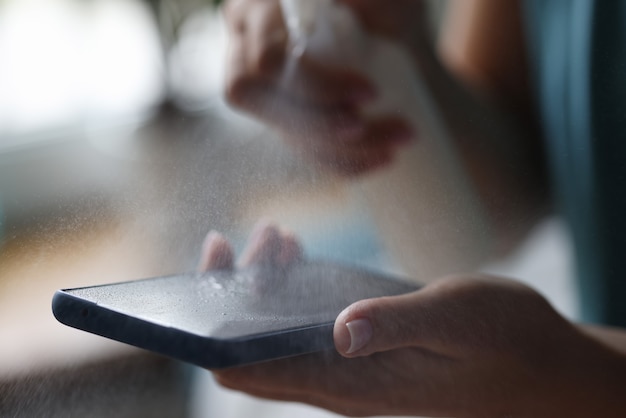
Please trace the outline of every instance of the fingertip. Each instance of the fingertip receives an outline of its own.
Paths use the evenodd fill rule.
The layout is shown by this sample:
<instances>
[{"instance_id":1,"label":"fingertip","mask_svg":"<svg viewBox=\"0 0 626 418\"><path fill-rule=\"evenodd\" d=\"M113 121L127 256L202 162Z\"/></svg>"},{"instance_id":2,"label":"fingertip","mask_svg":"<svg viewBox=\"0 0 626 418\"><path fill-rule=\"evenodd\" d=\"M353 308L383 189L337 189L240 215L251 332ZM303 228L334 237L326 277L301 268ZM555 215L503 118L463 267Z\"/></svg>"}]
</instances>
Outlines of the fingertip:
<instances>
[{"instance_id":1,"label":"fingertip","mask_svg":"<svg viewBox=\"0 0 626 418\"><path fill-rule=\"evenodd\" d=\"M369 317L369 308L372 300L366 300L354 303L340 313L336 319L333 331L334 342L336 350L344 357L354 357L367 354L365 349L372 338L374 334L374 330L371 319Z\"/></svg>"},{"instance_id":2,"label":"fingertip","mask_svg":"<svg viewBox=\"0 0 626 418\"><path fill-rule=\"evenodd\" d=\"M269 229L278 229L277 224L271 219L266 217L262 217L255 223L250 236L251 241L255 237L261 234L265 231Z\"/></svg>"},{"instance_id":3,"label":"fingertip","mask_svg":"<svg viewBox=\"0 0 626 418\"><path fill-rule=\"evenodd\" d=\"M349 357L348 353L351 343L351 338L348 330L344 322L339 321L338 317L334 326L333 332L333 336L335 348L337 352L343 356Z\"/></svg>"},{"instance_id":4,"label":"fingertip","mask_svg":"<svg viewBox=\"0 0 626 418\"><path fill-rule=\"evenodd\" d=\"M248 17L247 21L248 27L247 37L248 45L248 61L251 71L260 76L274 76L279 74L281 68L282 68L289 39L289 35L282 15L277 5L270 2L258 2L250 6L255 10L247 10Z\"/></svg>"},{"instance_id":5,"label":"fingertip","mask_svg":"<svg viewBox=\"0 0 626 418\"><path fill-rule=\"evenodd\" d=\"M302 260L303 258L303 249L301 244L297 237L291 231L281 231L281 239L280 250L277 256L277 263L279 267L286 268Z\"/></svg>"},{"instance_id":6,"label":"fingertip","mask_svg":"<svg viewBox=\"0 0 626 418\"><path fill-rule=\"evenodd\" d=\"M216 231L210 231L205 238L202 247L202 251L199 263L198 264L198 271L204 271L216 269L230 269L233 265L233 251L230 244L223 235Z\"/></svg>"},{"instance_id":7,"label":"fingertip","mask_svg":"<svg viewBox=\"0 0 626 418\"><path fill-rule=\"evenodd\" d=\"M255 225L248 239L246 247L246 252L255 252L259 250L259 248L263 246L263 244L274 237L279 235L279 230L277 225L272 221L268 219L264 218L258 221Z\"/></svg>"},{"instance_id":8,"label":"fingertip","mask_svg":"<svg viewBox=\"0 0 626 418\"><path fill-rule=\"evenodd\" d=\"M417 314L419 307L414 294L405 294L405 295L382 297L362 300L354 303L339 314L335 322L333 333L336 349L343 357L356 357L365 356L375 353L413 345L419 343L418 332L422 334L423 328Z\"/></svg>"},{"instance_id":9,"label":"fingertip","mask_svg":"<svg viewBox=\"0 0 626 418\"><path fill-rule=\"evenodd\" d=\"M347 322L335 323L334 335L335 347L340 354L346 357L354 357L365 354L365 350L373 337L374 331L371 321L367 318L355 318Z\"/></svg>"},{"instance_id":10,"label":"fingertip","mask_svg":"<svg viewBox=\"0 0 626 418\"><path fill-rule=\"evenodd\" d=\"M262 220L257 223L249 239L243 254L239 260L238 265L243 268L248 267L254 264L265 264L272 263L276 258L280 251L281 244L281 240L279 228L272 222L267 220Z\"/></svg>"}]
</instances>

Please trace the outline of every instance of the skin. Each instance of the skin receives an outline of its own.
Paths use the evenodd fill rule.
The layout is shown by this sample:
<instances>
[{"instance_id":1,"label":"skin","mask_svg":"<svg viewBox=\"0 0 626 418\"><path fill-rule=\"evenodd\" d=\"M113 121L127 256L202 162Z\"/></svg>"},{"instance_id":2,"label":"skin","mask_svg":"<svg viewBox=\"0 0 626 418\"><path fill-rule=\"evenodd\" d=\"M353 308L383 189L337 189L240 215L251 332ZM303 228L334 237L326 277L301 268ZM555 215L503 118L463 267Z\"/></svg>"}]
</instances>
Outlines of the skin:
<instances>
[{"instance_id":1,"label":"skin","mask_svg":"<svg viewBox=\"0 0 626 418\"><path fill-rule=\"evenodd\" d=\"M466 30L444 36L438 51L427 29L423 2L416 0L387 2L383 0L339 0L352 9L367 31L387 38L403 46L424 78L423 84L429 86L462 159L464 167L491 219L501 251L506 252L545 214L548 204L545 172L534 115L528 105L530 100L527 79L523 47L517 55L507 45L508 40L515 46L520 43L519 35L506 35L514 28L521 30L518 13L504 12L512 7L500 7L505 20L464 11ZM231 104L272 127L284 138L285 143L320 167L347 177L364 175L388 166L409 142L420 141L423 132L413 132L406 122L391 114L374 119L361 114L363 107L378 96L373 86L360 74L348 69L328 66L305 55L299 57L289 85L282 82L290 47L278 0L228 0L224 11L230 34L230 50L226 83L226 96ZM504 35L497 37L489 36L484 39L503 38L501 42L489 41L485 47L491 55L475 46L484 40L473 36L481 27L495 26ZM459 39L474 40L457 46ZM459 27L451 16L449 26ZM460 2L451 9L458 10L464 3ZM489 10L486 4L479 10ZM491 0L494 8L499 2Z\"/></svg>"},{"instance_id":2,"label":"skin","mask_svg":"<svg viewBox=\"0 0 626 418\"><path fill-rule=\"evenodd\" d=\"M358 175L388 164L396 151L414 137L414 133L404 121L390 114L374 120L365 120L359 113L360 107L376 97L374 87L362 75L343 68L328 68L304 55L298 59L297 69L288 85L281 82L286 59L290 53L286 29L278 1L232 0L226 3L225 13L230 31L231 41L226 96L231 104L248 112L278 130L293 148L325 167L344 175ZM376 1L346 2L352 4L364 23L389 36L407 42L421 38L413 33L416 29L407 30L409 21L396 28L392 23L402 17L399 12L407 12L419 17L422 3L403 0L398 2L401 7L391 8L388 16L375 16L379 9ZM411 19L411 28L421 28ZM388 23L380 26L380 20Z\"/></svg>"},{"instance_id":3,"label":"skin","mask_svg":"<svg viewBox=\"0 0 626 418\"><path fill-rule=\"evenodd\" d=\"M349 416L402 415L476 417L555 417L622 416L626 389L622 383L626 372L625 337L620 331L575 326L560 316L543 297L528 287L507 279L476 275L443 278L417 292L399 296L364 300L349 306L337 318L334 329L336 351L281 360L215 372L216 379L224 386L255 396L274 400L303 402ZM239 263L240 267L259 265L280 270L303 260L301 247L294 235L270 224L262 224L256 228ZM201 270L233 268L233 252L227 240L213 231L207 237L200 263Z\"/></svg>"},{"instance_id":4,"label":"skin","mask_svg":"<svg viewBox=\"0 0 626 418\"><path fill-rule=\"evenodd\" d=\"M623 331L576 325L565 320L534 290L507 279L473 275L442 278L420 291L408 295L357 302L338 315L334 330L336 352L305 356L218 372L215 377L225 386L264 398L307 403L346 415L363 416L386 414L474 417L622 416L626 389L626 335ZM423 4L417 0L338 0L350 6L367 30L404 45L428 85L457 146L468 175L473 182L496 227L502 249L512 248L546 211L549 203L537 124L532 104L518 0L451 0L438 48L429 37L423 15ZM281 81L289 46L277 0L228 0L225 11L231 39L226 95L230 103L277 129L288 145L322 167L352 178L388 166L409 141L419 141L423 132L412 132L404 122L390 115L374 120L363 117L359 110L378 94L363 76L343 68L329 68L302 55L288 89ZM240 265L260 264L285 269L302 258L302 249L294 235L267 224L256 229ZM200 269L232 268L235 261L231 247L220 234L211 233L204 245Z\"/></svg>"}]
</instances>

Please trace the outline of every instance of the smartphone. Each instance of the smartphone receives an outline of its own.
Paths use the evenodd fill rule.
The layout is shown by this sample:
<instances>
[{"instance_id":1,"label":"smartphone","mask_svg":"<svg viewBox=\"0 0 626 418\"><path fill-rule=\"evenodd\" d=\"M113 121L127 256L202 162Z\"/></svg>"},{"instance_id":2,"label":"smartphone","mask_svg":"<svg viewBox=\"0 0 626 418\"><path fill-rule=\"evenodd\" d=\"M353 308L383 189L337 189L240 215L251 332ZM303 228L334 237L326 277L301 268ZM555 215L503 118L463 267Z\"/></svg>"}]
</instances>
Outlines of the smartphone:
<instances>
[{"instance_id":1,"label":"smartphone","mask_svg":"<svg viewBox=\"0 0 626 418\"><path fill-rule=\"evenodd\" d=\"M317 261L299 263L287 269L258 268L242 270L193 273L81 288L60 290L55 293L52 303L53 314L63 324L168 356L209 369L220 369L319 351L333 348L333 328L336 317L344 308L359 300L375 297L395 295L416 291L419 285L365 269L328 262Z\"/></svg>"}]
</instances>

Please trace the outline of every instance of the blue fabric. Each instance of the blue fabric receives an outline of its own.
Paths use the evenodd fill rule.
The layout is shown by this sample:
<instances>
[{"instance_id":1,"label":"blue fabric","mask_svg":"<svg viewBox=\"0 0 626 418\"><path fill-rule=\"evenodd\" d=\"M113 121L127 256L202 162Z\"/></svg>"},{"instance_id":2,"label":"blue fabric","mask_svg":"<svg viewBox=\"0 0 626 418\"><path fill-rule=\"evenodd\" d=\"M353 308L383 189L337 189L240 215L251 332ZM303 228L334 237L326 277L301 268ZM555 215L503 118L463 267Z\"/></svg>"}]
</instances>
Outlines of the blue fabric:
<instances>
[{"instance_id":1,"label":"blue fabric","mask_svg":"<svg viewBox=\"0 0 626 418\"><path fill-rule=\"evenodd\" d=\"M525 4L528 35L536 78L537 90L557 197L573 236L583 320L626 327L626 182L626 52L626 1L576 0L527 0Z\"/></svg>"}]
</instances>

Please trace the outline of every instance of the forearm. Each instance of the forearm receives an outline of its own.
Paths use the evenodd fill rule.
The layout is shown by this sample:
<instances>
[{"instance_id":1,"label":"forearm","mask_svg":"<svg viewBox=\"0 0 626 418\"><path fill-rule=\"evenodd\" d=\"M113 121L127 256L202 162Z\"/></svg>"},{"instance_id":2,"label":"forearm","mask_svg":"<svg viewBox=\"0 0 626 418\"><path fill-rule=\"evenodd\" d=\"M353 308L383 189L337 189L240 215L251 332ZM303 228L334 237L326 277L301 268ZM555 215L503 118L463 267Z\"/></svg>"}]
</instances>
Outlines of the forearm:
<instances>
[{"instance_id":1,"label":"forearm","mask_svg":"<svg viewBox=\"0 0 626 418\"><path fill-rule=\"evenodd\" d=\"M546 211L546 193L540 159L528 140L530 133L464 85L443 66L426 39L414 51L414 83L406 81L407 88L411 87L410 117L418 138L410 147L398 150L395 162L385 170L367 179L364 188L371 212L391 257L409 276L423 282L454 272L474 271L513 248ZM437 240L431 239L436 232Z\"/></svg>"},{"instance_id":2,"label":"forearm","mask_svg":"<svg viewBox=\"0 0 626 418\"><path fill-rule=\"evenodd\" d=\"M439 112L458 151L465 169L473 183L492 225L499 249L506 250L518 241L538 219L546 213L548 205L548 194L544 163L538 144L536 130L522 123L512 115L492 104L471 90L461 82L444 66L431 48L422 48L414 53L416 65L424 84L428 86Z\"/></svg>"},{"instance_id":3,"label":"forearm","mask_svg":"<svg viewBox=\"0 0 626 418\"><path fill-rule=\"evenodd\" d=\"M554 408L549 416L566 416L574 418L579 417L600 416L605 418L618 417L623 417L626 412L626 331L586 325L579 325L577 330L583 334L583 343L570 347L565 347L560 360L563 371L561 375L553 386L553 393L554 401L550 403Z\"/></svg>"}]
</instances>

